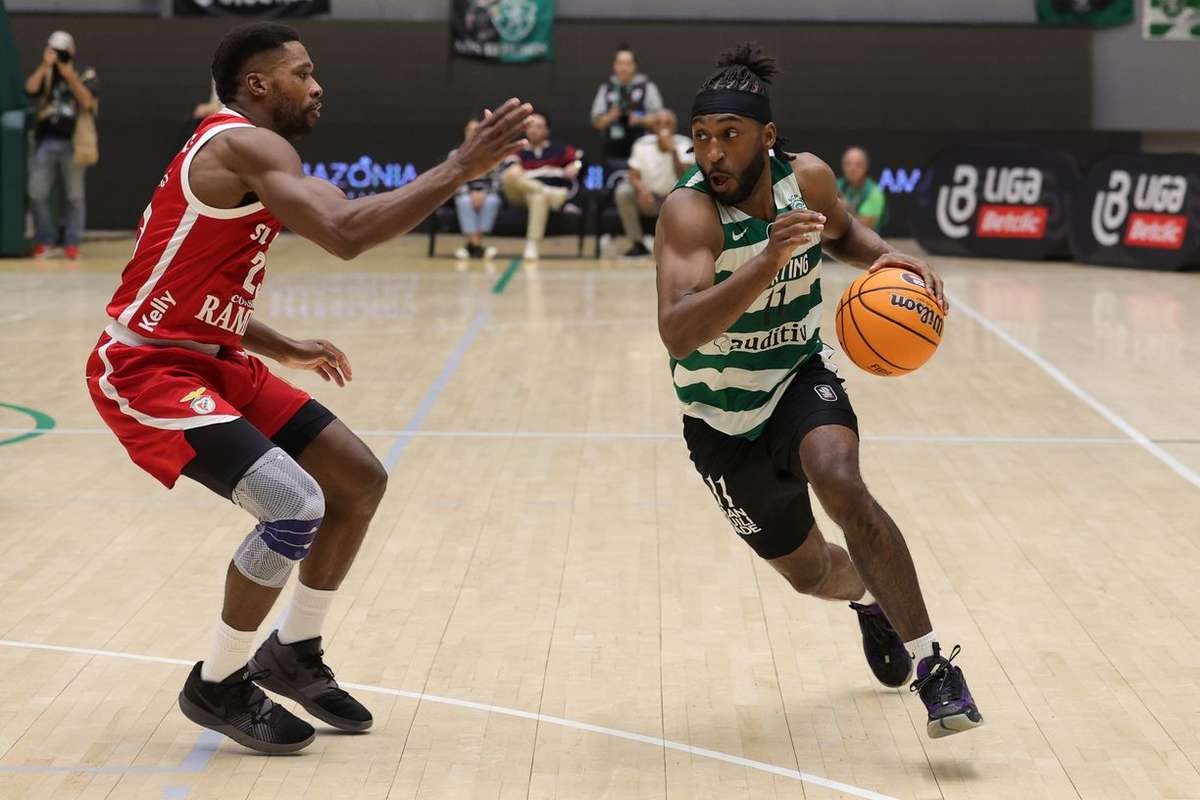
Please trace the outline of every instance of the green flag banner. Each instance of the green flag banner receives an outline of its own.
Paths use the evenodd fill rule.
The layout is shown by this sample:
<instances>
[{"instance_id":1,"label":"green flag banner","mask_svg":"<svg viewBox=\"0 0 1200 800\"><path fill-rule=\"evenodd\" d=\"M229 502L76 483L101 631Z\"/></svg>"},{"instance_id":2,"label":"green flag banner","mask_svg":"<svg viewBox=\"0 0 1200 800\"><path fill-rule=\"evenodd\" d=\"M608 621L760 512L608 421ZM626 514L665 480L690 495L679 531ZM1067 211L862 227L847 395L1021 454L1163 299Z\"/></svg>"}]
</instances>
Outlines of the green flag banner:
<instances>
[{"instance_id":1,"label":"green flag banner","mask_svg":"<svg viewBox=\"0 0 1200 800\"><path fill-rule=\"evenodd\" d=\"M1036 0L1037 15L1039 23L1049 25L1103 27L1112 27L1132 23L1134 18L1134 0Z\"/></svg>"},{"instance_id":2,"label":"green flag banner","mask_svg":"<svg viewBox=\"0 0 1200 800\"><path fill-rule=\"evenodd\" d=\"M1147 39L1200 40L1200 0L1145 0L1143 19L1143 37Z\"/></svg>"},{"instance_id":3,"label":"green flag banner","mask_svg":"<svg viewBox=\"0 0 1200 800\"><path fill-rule=\"evenodd\" d=\"M451 0L451 46L453 55L504 63L522 63L539 60L550 60L553 56L553 36L554 0Z\"/></svg>"}]
</instances>

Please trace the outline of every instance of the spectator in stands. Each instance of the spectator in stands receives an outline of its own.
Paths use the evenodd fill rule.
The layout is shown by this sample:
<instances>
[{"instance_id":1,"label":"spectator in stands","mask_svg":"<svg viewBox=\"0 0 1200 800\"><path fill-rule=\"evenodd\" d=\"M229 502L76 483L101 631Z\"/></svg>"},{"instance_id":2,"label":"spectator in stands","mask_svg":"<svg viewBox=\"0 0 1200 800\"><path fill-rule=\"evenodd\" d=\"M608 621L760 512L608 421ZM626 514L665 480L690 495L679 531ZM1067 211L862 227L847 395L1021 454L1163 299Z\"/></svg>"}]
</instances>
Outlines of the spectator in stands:
<instances>
[{"instance_id":1,"label":"spectator in stands","mask_svg":"<svg viewBox=\"0 0 1200 800\"><path fill-rule=\"evenodd\" d=\"M563 207L570 195L572 185L580 169L582 152L570 145L551 142L549 121L545 114L535 113L528 117L526 135L530 148L520 151L509 160L501 175L501 182L505 196L511 205L528 207L529 213L524 259L531 262L539 259L539 247L544 235L549 212Z\"/></svg>"},{"instance_id":2,"label":"spectator in stands","mask_svg":"<svg viewBox=\"0 0 1200 800\"><path fill-rule=\"evenodd\" d=\"M85 221L85 171L98 157L94 115L96 110L99 84L95 70L81 64L75 59L76 49L73 37L65 31L55 31L48 39L41 63L27 79L25 89L35 107L34 152L30 165L29 191L35 226L34 258L46 257L51 246L58 244L58 234L51 209L50 200L55 183L61 178L64 198L63 221L65 229L62 241L66 258L78 259Z\"/></svg>"},{"instance_id":3,"label":"spectator in stands","mask_svg":"<svg viewBox=\"0 0 1200 800\"><path fill-rule=\"evenodd\" d=\"M483 247L483 236L492 232L501 203L499 192L500 183L497 169L487 175L469 182L459 188L454 198L460 229L468 238L467 246L457 249L455 256L461 263L470 258L484 258L490 262L498 251L494 246ZM469 139L480 122L473 119L466 124L464 140ZM450 156L455 155L452 149Z\"/></svg>"},{"instance_id":4,"label":"spectator in stands","mask_svg":"<svg viewBox=\"0 0 1200 800\"><path fill-rule=\"evenodd\" d=\"M644 75L638 72L635 54L627 44L621 44L614 57L613 72L608 81L600 85L594 98L591 113L593 127L604 134L604 158L627 159L630 155L634 142L649 130L653 130L659 113L663 110L663 102L657 86Z\"/></svg>"},{"instance_id":5,"label":"spectator in stands","mask_svg":"<svg viewBox=\"0 0 1200 800\"><path fill-rule=\"evenodd\" d=\"M886 199L883 190L868 176L869 160L867 152L862 147L850 147L843 153L842 166L843 177L838 180L838 189L849 212L865 225L877 231L881 230L886 214Z\"/></svg>"},{"instance_id":6,"label":"spectator in stands","mask_svg":"<svg viewBox=\"0 0 1200 800\"><path fill-rule=\"evenodd\" d=\"M659 113L656 130L641 137L634 144L630 158L628 179L616 187L615 198L626 236L631 240L632 246L625 257L647 256L652 250L652 238L642 234L641 216L656 217L666 196L672 191L677 181L694 162L693 156L688 152L692 140L677 133L677 118L671 110L665 110Z\"/></svg>"}]
</instances>

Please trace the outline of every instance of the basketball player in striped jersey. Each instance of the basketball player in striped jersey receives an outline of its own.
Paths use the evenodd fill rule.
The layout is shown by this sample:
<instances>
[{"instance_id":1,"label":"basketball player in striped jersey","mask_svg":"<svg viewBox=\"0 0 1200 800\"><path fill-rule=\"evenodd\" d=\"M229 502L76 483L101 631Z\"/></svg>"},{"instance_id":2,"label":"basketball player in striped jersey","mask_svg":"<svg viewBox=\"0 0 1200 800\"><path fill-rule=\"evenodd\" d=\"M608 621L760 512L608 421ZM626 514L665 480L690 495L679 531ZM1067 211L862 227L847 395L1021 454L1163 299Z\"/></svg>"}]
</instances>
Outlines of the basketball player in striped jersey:
<instances>
[{"instance_id":1,"label":"basketball player in striped jersey","mask_svg":"<svg viewBox=\"0 0 1200 800\"><path fill-rule=\"evenodd\" d=\"M932 628L911 557L898 527L870 494L860 474L856 417L819 334L821 312L820 267L824 251L845 263L872 270L894 265L915 272L947 307L941 280L924 261L896 252L840 205L833 171L813 154L787 155L772 118L767 86L777 69L755 45L744 44L724 54L694 99L691 126L697 165L684 175L661 209L656 245L659 330L670 355L675 388L682 406L684 437L695 465L736 532L800 592L829 600L846 600L857 613L867 660L877 679L890 688L910 683L928 708L928 734L935 738L976 727L983 722L952 652L945 654ZM843 529L849 551L825 541L814 520L808 493L809 483L831 518Z\"/></svg>"},{"instance_id":2,"label":"basketball player in striped jersey","mask_svg":"<svg viewBox=\"0 0 1200 800\"><path fill-rule=\"evenodd\" d=\"M195 665L178 698L185 716L258 751L276 753L297 751L313 741L314 727L268 699L261 687L298 702L308 713L341 730L363 731L372 725L371 713L338 685L323 658L320 632L336 590L350 567L386 487L386 472L366 445L319 402L272 374L253 352L342 384L353 376L346 356L325 340L294 341L252 317L270 246L285 226L345 260L412 228L452 196L459 185L492 171L510 152L527 145L523 132L532 107L513 98L489 114L450 159L398 190L352 201L327 181L306 177L291 140L311 131L320 116L323 94L310 59L295 30L275 23L255 23L232 30L215 50L212 75L223 107L206 119L168 167L142 217L134 251L107 310L111 320L87 362L87 385L98 411L137 464L169 488L184 474L248 511L257 521L228 564L221 615L210 655ZM298 562L299 579L281 624L251 657L251 641Z\"/></svg>"}]
</instances>

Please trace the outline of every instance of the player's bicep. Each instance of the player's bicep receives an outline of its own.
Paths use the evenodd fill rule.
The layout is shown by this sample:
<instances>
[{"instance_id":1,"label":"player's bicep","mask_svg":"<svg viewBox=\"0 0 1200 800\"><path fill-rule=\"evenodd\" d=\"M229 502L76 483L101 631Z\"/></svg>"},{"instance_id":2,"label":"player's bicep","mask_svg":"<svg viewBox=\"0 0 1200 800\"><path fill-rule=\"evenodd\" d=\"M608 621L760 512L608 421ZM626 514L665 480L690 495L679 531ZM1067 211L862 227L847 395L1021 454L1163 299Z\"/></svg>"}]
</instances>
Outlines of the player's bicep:
<instances>
[{"instance_id":1,"label":"player's bicep","mask_svg":"<svg viewBox=\"0 0 1200 800\"><path fill-rule=\"evenodd\" d=\"M708 199L698 195L694 199L685 194L672 193L664 204L657 227L655 243L660 322L662 316L669 313L679 301L687 296L704 290L712 286L715 278L714 233L721 230L711 209L702 206Z\"/></svg>"},{"instance_id":2,"label":"player's bicep","mask_svg":"<svg viewBox=\"0 0 1200 800\"><path fill-rule=\"evenodd\" d=\"M301 233L305 233L304 229L322 220L323 213L327 213L329 204L347 201L345 195L335 186L327 181L280 169L271 169L246 177L246 183L259 198L287 227Z\"/></svg>"},{"instance_id":3,"label":"player's bicep","mask_svg":"<svg viewBox=\"0 0 1200 800\"><path fill-rule=\"evenodd\" d=\"M253 138L244 136L230 148L230 167L259 199L286 227L337 255L343 251L338 222L342 205L349 202L342 191L327 181L305 175L299 158L292 147L281 139L259 135Z\"/></svg>"}]
</instances>

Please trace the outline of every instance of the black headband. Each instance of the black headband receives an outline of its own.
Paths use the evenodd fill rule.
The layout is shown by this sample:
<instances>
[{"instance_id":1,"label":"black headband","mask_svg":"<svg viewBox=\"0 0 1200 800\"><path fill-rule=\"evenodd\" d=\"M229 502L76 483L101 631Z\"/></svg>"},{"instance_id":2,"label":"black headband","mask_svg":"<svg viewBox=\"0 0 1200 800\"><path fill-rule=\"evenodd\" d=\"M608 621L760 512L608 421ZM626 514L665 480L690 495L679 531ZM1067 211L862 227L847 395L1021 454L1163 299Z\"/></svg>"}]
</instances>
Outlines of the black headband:
<instances>
[{"instance_id":1,"label":"black headband","mask_svg":"<svg viewBox=\"0 0 1200 800\"><path fill-rule=\"evenodd\" d=\"M698 116L717 113L729 113L747 117L764 124L773 121L768 96L745 91L730 89L708 89L697 94L693 103L691 115L693 119Z\"/></svg>"}]
</instances>

